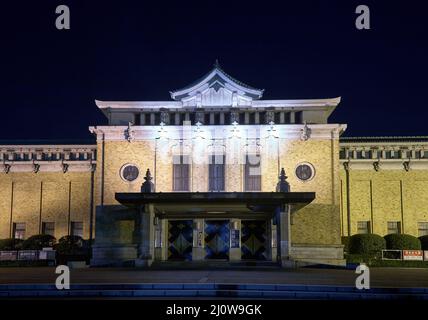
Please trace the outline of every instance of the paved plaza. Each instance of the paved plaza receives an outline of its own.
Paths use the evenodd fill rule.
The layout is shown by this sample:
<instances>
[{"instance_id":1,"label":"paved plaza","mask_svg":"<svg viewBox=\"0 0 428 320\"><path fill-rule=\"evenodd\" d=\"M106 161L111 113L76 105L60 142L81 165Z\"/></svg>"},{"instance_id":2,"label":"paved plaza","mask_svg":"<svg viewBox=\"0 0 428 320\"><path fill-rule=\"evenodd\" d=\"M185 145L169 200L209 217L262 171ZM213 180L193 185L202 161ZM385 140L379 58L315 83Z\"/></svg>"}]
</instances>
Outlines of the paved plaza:
<instances>
[{"instance_id":1,"label":"paved plaza","mask_svg":"<svg viewBox=\"0 0 428 320\"><path fill-rule=\"evenodd\" d=\"M276 284L299 285L321 285L354 286L357 275L354 270L304 268L293 270L286 270L274 268L263 270L258 269L238 270L159 270L124 268L88 268L84 269L71 269L71 284L108 284L169 283L167 284L187 283L242 284ZM428 269L380 268L372 268L370 271L371 287L400 288L428 288ZM54 284L56 279L55 268L47 267L37 268L0 268L0 284Z\"/></svg>"}]
</instances>

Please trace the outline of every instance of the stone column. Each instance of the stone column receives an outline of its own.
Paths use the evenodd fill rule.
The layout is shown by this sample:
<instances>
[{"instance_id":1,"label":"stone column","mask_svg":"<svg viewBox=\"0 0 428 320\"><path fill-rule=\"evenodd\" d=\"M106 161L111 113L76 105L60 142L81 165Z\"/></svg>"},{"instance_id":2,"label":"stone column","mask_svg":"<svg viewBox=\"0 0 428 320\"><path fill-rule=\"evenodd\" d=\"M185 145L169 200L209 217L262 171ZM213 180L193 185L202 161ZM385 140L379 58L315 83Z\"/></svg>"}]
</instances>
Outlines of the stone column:
<instances>
[{"instance_id":1,"label":"stone column","mask_svg":"<svg viewBox=\"0 0 428 320\"><path fill-rule=\"evenodd\" d=\"M285 205L284 209L279 212L277 216L277 235L278 239L277 244L278 259L282 267L287 268L294 267L294 264L290 256L291 243L290 214L290 205Z\"/></svg>"},{"instance_id":2,"label":"stone column","mask_svg":"<svg viewBox=\"0 0 428 320\"><path fill-rule=\"evenodd\" d=\"M165 260L163 258L164 240L163 231L164 221L165 220L155 216L154 221L155 222L154 229L154 254L155 252L154 260L159 261Z\"/></svg>"},{"instance_id":3,"label":"stone column","mask_svg":"<svg viewBox=\"0 0 428 320\"><path fill-rule=\"evenodd\" d=\"M273 225L272 220L273 219L270 219L266 220L266 246L265 244L266 250L266 259L269 261L276 261L276 245L274 246L274 242L276 243L276 239L275 237L275 241L274 241L273 237L276 236L276 225Z\"/></svg>"},{"instance_id":4,"label":"stone column","mask_svg":"<svg viewBox=\"0 0 428 320\"><path fill-rule=\"evenodd\" d=\"M192 255L192 259L193 261L197 261L204 260L205 256L204 239L205 236L204 231L204 219L194 219L193 222L193 240Z\"/></svg>"},{"instance_id":5,"label":"stone column","mask_svg":"<svg viewBox=\"0 0 428 320\"><path fill-rule=\"evenodd\" d=\"M138 238L137 258L135 261L135 267L146 267L151 265L154 259L154 233L153 218L154 216L149 207L149 205L143 205L139 208L139 212L137 213L136 230L133 232L136 234L136 238Z\"/></svg>"},{"instance_id":6,"label":"stone column","mask_svg":"<svg viewBox=\"0 0 428 320\"><path fill-rule=\"evenodd\" d=\"M241 251L241 220L239 219L231 219L230 222L230 243L229 260L232 261L240 261L242 256ZM234 236L238 237L236 238L238 239L233 239Z\"/></svg>"}]
</instances>

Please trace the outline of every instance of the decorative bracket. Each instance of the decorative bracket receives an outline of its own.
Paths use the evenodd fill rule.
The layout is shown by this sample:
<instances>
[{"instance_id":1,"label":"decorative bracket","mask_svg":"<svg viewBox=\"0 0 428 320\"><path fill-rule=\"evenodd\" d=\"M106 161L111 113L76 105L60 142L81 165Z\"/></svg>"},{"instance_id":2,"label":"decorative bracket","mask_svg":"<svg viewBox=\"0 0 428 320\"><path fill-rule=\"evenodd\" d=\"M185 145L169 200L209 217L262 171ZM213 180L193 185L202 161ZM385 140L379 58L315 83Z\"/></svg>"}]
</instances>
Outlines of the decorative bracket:
<instances>
[{"instance_id":1,"label":"decorative bracket","mask_svg":"<svg viewBox=\"0 0 428 320\"><path fill-rule=\"evenodd\" d=\"M8 164L4 163L4 172L7 174L10 172L11 166L12 165Z\"/></svg>"},{"instance_id":2,"label":"decorative bracket","mask_svg":"<svg viewBox=\"0 0 428 320\"><path fill-rule=\"evenodd\" d=\"M405 161L404 163L403 161L403 166L405 171L408 172L410 169L410 161Z\"/></svg>"},{"instance_id":3,"label":"decorative bracket","mask_svg":"<svg viewBox=\"0 0 428 320\"><path fill-rule=\"evenodd\" d=\"M33 171L34 173L38 173L40 169L40 164L34 163L33 164Z\"/></svg>"},{"instance_id":4,"label":"decorative bracket","mask_svg":"<svg viewBox=\"0 0 428 320\"><path fill-rule=\"evenodd\" d=\"M302 141L306 141L310 138L311 134L311 130L308 126L305 120L304 125L304 126L301 130L300 140Z\"/></svg>"},{"instance_id":5,"label":"decorative bracket","mask_svg":"<svg viewBox=\"0 0 428 320\"><path fill-rule=\"evenodd\" d=\"M380 170L380 161L375 161L377 162L373 162L373 165L374 169L376 172Z\"/></svg>"},{"instance_id":6,"label":"decorative bracket","mask_svg":"<svg viewBox=\"0 0 428 320\"><path fill-rule=\"evenodd\" d=\"M350 162L348 161L346 162L343 163L343 164L345 171L349 171L350 169Z\"/></svg>"},{"instance_id":7,"label":"decorative bracket","mask_svg":"<svg viewBox=\"0 0 428 320\"><path fill-rule=\"evenodd\" d=\"M133 123L132 122L128 122L128 126L126 130L125 128L124 136L125 134L125 139L129 142L131 142L134 138L133 134L135 133L133 131L132 128Z\"/></svg>"}]
</instances>

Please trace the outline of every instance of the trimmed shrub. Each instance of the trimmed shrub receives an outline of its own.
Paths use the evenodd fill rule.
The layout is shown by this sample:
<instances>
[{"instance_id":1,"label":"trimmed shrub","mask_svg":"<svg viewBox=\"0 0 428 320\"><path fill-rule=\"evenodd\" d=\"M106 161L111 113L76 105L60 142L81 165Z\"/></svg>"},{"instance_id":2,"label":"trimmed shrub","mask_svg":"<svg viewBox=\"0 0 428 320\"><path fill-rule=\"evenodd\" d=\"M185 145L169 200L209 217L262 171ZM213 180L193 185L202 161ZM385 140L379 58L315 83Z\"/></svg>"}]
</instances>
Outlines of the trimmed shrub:
<instances>
[{"instance_id":1,"label":"trimmed shrub","mask_svg":"<svg viewBox=\"0 0 428 320\"><path fill-rule=\"evenodd\" d=\"M421 243L419 239L413 236L406 234L389 234L384 237L384 238L386 242L386 248L392 250L420 250L421 248Z\"/></svg>"},{"instance_id":2,"label":"trimmed shrub","mask_svg":"<svg viewBox=\"0 0 428 320\"><path fill-rule=\"evenodd\" d=\"M11 250L19 250L22 248L23 240L19 239L7 238L9 239L0 239L0 250L4 251Z\"/></svg>"},{"instance_id":3,"label":"trimmed shrub","mask_svg":"<svg viewBox=\"0 0 428 320\"><path fill-rule=\"evenodd\" d=\"M24 241L22 245L22 249L27 250L41 250L46 247L52 247L54 246L56 242L56 238L50 235L42 234L38 235L35 235L30 237Z\"/></svg>"},{"instance_id":4,"label":"trimmed shrub","mask_svg":"<svg viewBox=\"0 0 428 320\"><path fill-rule=\"evenodd\" d=\"M378 235L374 234L357 234L350 237L349 242L349 253L353 254L370 255L374 255L379 254L382 250L386 248L386 243L385 239Z\"/></svg>"},{"instance_id":5,"label":"trimmed shrub","mask_svg":"<svg viewBox=\"0 0 428 320\"><path fill-rule=\"evenodd\" d=\"M344 251L345 253L349 252L349 238L351 237L346 236L342 236L341 238L341 242L343 246L344 244Z\"/></svg>"},{"instance_id":6,"label":"trimmed shrub","mask_svg":"<svg viewBox=\"0 0 428 320\"><path fill-rule=\"evenodd\" d=\"M71 236L65 236L59 239L58 243L55 247L56 250L58 254L65 255L71 255L82 254L84 250L84 241L81 237L77 236L73 236L69 235Z\"/></svg>"},{"instance_id":7,"label":"trimmed shrub","mask_svg":"<svg viewBox=\"0 0 428 320\"><path fill-rule=\"evenodd\" d=\"M418 238L420 241L421 245L421 249L424 250L428 250L428 235L424 235L426 236L422 236Z\"/></svg>"}]
</instances>

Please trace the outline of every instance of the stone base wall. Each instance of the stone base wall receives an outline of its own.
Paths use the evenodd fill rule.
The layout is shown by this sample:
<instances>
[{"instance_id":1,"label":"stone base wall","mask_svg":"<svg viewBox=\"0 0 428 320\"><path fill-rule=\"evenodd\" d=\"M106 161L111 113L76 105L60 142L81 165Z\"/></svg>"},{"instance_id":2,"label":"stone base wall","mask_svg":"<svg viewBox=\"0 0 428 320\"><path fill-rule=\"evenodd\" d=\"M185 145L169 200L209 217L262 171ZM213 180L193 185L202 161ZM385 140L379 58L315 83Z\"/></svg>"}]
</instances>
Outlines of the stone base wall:
<instances>
[{"instance_id":1,"label":"stone base wall","mask_svg":"<svg viewBox=\"0 0 428 320\"><path fill-rule=\"evenodd\" d=\"M318 264L335 265L342 266L346 264L344 257L342 245L318 245L292 244L290 255L292 260L295 262L296 266L313 265Z\"/></svg>"},{"instance_id":2,"label":"stone base wall","mask_svg":"<svg viewBox=\"0 0 428 320\"><path fill-rule=\"evenodd\" d=\"M93 248L93 256L91 260L91 266L120 266L133 265L135 260L137 257L137 245L124 245L96 246L96 244Z\"/></svg>"}]
</instances>

